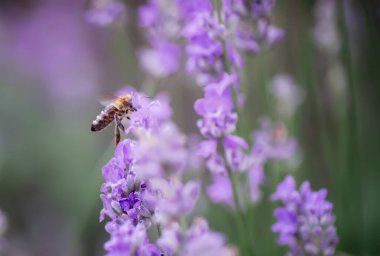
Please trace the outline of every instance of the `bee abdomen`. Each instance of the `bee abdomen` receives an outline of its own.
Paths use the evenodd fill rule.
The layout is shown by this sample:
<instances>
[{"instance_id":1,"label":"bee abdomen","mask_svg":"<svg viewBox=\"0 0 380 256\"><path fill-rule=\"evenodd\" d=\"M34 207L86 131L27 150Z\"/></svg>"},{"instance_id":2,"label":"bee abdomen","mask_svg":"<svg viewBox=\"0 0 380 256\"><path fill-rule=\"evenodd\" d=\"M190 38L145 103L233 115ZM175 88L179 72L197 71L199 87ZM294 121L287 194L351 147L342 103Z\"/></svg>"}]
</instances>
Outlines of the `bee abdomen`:
<instances>
[{"instance_id":1,"label":"bee abdomen","mask_svg":"<svg viewBox=\"0 0 380 256\"><path fill-rule=\"evenodd\" d=\"M91 127L91 131L95 132L98 131L99 131L105 128L114 120L116 111L117 110L115 106L111 105L109 105L102 111L101 112L92 123Z\"/></svg>"}]
</instances>

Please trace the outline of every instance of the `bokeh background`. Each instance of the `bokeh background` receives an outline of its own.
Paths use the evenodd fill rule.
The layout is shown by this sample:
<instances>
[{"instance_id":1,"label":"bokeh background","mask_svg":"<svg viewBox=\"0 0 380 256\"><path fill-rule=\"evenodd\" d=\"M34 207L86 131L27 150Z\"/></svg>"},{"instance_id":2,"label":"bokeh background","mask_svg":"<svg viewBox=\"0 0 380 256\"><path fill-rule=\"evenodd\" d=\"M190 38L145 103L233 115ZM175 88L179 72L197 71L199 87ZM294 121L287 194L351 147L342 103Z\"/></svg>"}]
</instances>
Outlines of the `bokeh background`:
<instances>
[{"instance_id":1,"label":"bokeh background","mask_svg":"<svg viewBox=\"0 0 380 256\"><path fill-rule=\"evenodd\" d=\"M81 0L2 0L0 4L0 208L6 214L7 228L0 238L0 245L5 248L0 255L103 255L103 242L107 239L103 223L97 222L100 208L99 187L102 181L100 168L112 157L112 129L93 135L89 129L91 121L102 108L97 100L103 93L111 93L129 84L138 89L146 82L145 75L138 65L137 54L139 47L146 44L143 31L136 24L136 8L145 1L127 0L127 25L117 25L106 28L94 26L83 19L88 4ZM275 23L286 31L285 40L259 56L246 56L246 71L243 81L243 90L249 100L243 112L243 129L248 137L251 130L259 128L259 117L268 116L275 120L278 114L275 99L270 92L272 77L280 73L288 73L303 90L304 100L292 117L284 121L288 128L288 133L299 140L299 151L294 164L267 166L268 172L291 172L301 181L309 179L314 189L329 188L329 200L334 202L340 243L338 249L338 255L380 255L380 15L380 2L371 0L354 1L344 0L336 1L336 8L324 10L319 1L279 0L274 15ZM181 72L171 77L154 83L154 91L167 91L171 96L175 121L186 134L197 134L196 117L192 104L202 91ZM284 252L275 246L275 237L271 232L273 204L264 200L252 212L258 255L280 255ZM209 217L211 227L226 233L231 243L235 242L234 229L229 210L217 205L206 206L209 202L203 198L201 213ZM273 192L274 186L266 186L264 190L264 199Z\"/></svg>"}]
</instances>

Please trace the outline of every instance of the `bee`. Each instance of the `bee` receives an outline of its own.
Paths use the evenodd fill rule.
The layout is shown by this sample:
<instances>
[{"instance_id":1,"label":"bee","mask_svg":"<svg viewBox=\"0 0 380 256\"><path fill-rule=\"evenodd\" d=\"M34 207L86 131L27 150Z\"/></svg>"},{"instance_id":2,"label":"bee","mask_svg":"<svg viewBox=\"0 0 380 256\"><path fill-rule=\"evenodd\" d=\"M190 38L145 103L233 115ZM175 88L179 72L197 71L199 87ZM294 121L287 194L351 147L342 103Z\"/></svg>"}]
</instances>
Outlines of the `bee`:
<instances>
[{"instance_id":1,"label":"bee","mask_svg":"<svg viewBox=\"0 0 380 256\"><path fill-rule=\"evenodd\" d=\"M108 126L115 120L115 146L117 146L120 141L121 136L120 134L120 130L124 132L125 130L124 126L121 121L125 118L130 119L130 115L137 110L132 103L132 95L126 95L115 98L114 96L110 104L109 101L103 101L102 103L105 107L91 124L91 131L94 132L100 131L104 129Z\"/></svg>"}]
</instances>

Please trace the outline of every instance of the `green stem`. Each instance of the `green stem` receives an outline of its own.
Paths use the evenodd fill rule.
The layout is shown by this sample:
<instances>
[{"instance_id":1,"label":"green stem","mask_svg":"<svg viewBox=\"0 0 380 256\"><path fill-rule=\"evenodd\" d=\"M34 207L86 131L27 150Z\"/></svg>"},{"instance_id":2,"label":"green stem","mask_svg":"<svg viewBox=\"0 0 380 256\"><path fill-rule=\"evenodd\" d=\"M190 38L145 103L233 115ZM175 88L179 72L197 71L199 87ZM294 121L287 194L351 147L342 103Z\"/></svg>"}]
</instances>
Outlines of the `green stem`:
<instances>
[{"instance_id":1,"label":"green stem","mask_svg":"<svg viewBox=\"0 0 380 256\"><path fill-rule=\"evenodd\" d=\"M242 248L246 248L248 251L248 255L254 255L253 248L253 235L249 226L248 225L248 221L242 208L240 204L238 189L238 185L234 176L232 168L228 165L226 157L226 154L224 146L222 146L223 151L222 155L225 163L229 179L231 183L232 192L233 194L234 204L236 211L236 219L239 231L243 232L243 234L239 234L242 240L241 242L242 244Z\"/></svg>"},{"instance_id":2,"label":"green stem","mask_svg":"<svg viewBox=\"0 0 380 256\"><path fill-rule=\"evenodd\" d=\"M156 225L158 236L161 237L161 228L160 224L157 223Z\"/></svg>"},{"instance_id":3,"label":"green stem","mask_svg":"<svg viewBox=\"0 0 380 256\"><path fill-rule=\"evenodd\" d=\"M231 184L233 195L235 207L239 215L243 215L243 212L240 203L238 194L237 185L234 176L230 167L226 164L227 171L229 178L231 182Z\"/></svg>"},{"instance_id":4,"label":"green stem","mask_svg":"<svg viewBox=\"0 0 380 256\"><path fill-rule=\"evenodd\" d=\"M225 148L222 147L224 151L223 156L226 166L227 171L231 184L233 195L237 216L237 223L239 230L245 233L243 236L243 247L246 247L249 251L249 255L254 255L253 250L253 243L252 234L250 228L247 224L246 217L242 208L241 208L238 191L236 182L231 168L228 164L226 160ZM229 74L233 73L232 72L232 68L228 58L228 52L226 40L222 40L223 54L223 63L225 71ZM214 8L216 12L219 24L223 24L222 11L222 4L221 0L214 0ZM240 117L238 102L238 95L233 84L230 87L231 96L233 100L234 108L238 115ZM235 133L238 134L238 124ZM245 236L247 233L248 237Z\"/></svg>"}]
</instances>

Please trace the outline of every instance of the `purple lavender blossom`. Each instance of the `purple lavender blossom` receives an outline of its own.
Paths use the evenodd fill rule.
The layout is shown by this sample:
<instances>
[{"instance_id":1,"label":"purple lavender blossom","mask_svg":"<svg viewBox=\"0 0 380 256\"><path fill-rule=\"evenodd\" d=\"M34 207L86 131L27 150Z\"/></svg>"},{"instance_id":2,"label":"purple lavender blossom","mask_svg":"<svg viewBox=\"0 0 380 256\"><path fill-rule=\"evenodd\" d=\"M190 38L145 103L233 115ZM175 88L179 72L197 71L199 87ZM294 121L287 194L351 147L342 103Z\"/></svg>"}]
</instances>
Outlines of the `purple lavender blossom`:
<instances>
[{"instance_id":1,"label":"purple lavender blossom","mask_svg":"<svg viewBox=\"0 0 380 256\"><path fill-rule=\"evenodd\" d=\"M337 10L337 1L324 0L320 0L316 2L314 10L314 14L316 22L314 29L313 34L314 41L318 47L325 50L331 54L338 54L342 44L341 39L339 33L338 21Z\"/></svg>"},{"instance_id":2,"label":"purple lavender blossom","mask_svg":"<svg viewBox=\"0 0 380 256\"><path fill-rule=\"evenodd\" d=\"M213 175L213 183L207 187L207 192L208 196L212 202L219 204L225 204L230 207L232 208L234 206L231 182L227 177L220 175Z\"/></svg>"},{"instance_id":3,"label":"purple lavender blossom","mask_svg":"<svg viewBox=\"0 0 380 256\"><path fill-rule=\"evenodd\" d=\"M237 121L237 114L233 110L233 104L230 93L229 87L236 81L234 76L225 74L220 82L209 84L205 90L205 95L203 99L200 99L195 102L194 107L197 113L203 117L203 119L197 121L197 125L204 136L213 138L217 138L223 135L232 133L235 129Z\"/></svg>"},{"instance_id":4,"label":"purple lavender blossom","mask_svg":"<svg viewBox=\"0 0 380 256\"><path fill-rule=\"evenodd\" d=\"M158 78L165 77L174 73L178 70L180 63L181 50L178 44L181 26L181 20L179 7L176 1L157 0L155 1L149 1L139 9L139 22L146 32L146 36L150 45L149 47L141 48L139 56L140 66L147 72L153 76Z\"/></svg>"},{"instance_id":5,"label":"purple lavender blossom","mask_svg":"<svg viewBox=\"0 0 380 256\"><path fill-rule=\"evenodd\" d=\"M165 255L182 255L187 256L198 255L202 256L211 255L232 256L235 255L232 249L226 246L224 237L220 234L209 230L206 220L199 218L194 221L192 225L186 233L182 232L181 228L178 223L172 223L167 229L163 230L162 236L157 241L158 246L163 249Z\"/></svg>"},{"instance_id":6,"label":"purple lavender blossom","mask_svg":"<svg viewBox=\"0 0 380 256\"><path fill-rule=\"evenodd\" d=\"M192 19L195 14L201 12L206 12L211 13L213 9L213 8L212 4L210 0L183 0L179 1L179 7L181 11L181 15L185 17L188 20Z\"/></svg>"},{"instance_id":7,"label":"purple lavender blossom","mask_svg":"<svg viewBox=\"0 0 380 256\"><path fill-rule=\"evenodd\" d=\"M281 29L275 26L274 26L267 21L265 20L260 20L258 23L258 28L259 36L264 43L268 46L270 46L275 44L283 39L285 35L285 32Z\"/></svg>"},{"instance_id":8,"label":"purple lavender blossom","mask_svg":"<svg viewBox=\"0 0 380 256\"><path fill-rule=\"evenodd\" d=\"M217 149L217 140L213 139L209 139L211 140L205 140L200 142L199 145L197 152L201 157L207 160L206 163L207 166L210 171L215 174L224 174L226 173L225 162L223 158L218 154Z\"/></svg>"},{"instance_id":9,"label":"purple lavender blossom","mask_svg":"<svg viewBox=\"0 0 380 256\"><path fill-rule=\"evenodd\" d=\"M92 0L92 4L91 8L87 11L86 16L87 21L95 25L102 26L107 26L120 21L124 18L125 14L125 7L122 3L117 0Z\"/></svg>"},{"instance_id":10,"label":"purple lavender blossom","mask_svg":"<svg viewBox=\"0 0 380 256\"><path fill-rule=\"evenodd\" d=\"M153 191L151 190L150 185L147 181L143 181L138 178L135 173L131 171L133 164L131 157L132 155L132 148L135 146L133 142L129 140L125 140L119 144L115 152L115 157L110 160L108 164L103 167L103 177L105 181L101 188L101 198L103 202L103 208L100 216L100 220L103 220L105 215L111 218L111 220L115 221L124 215L127 215L129 220L136 225L141 222L144 222L148 225L150 225L150 220L154 212L155 207Z\"/></svg>"},{"instance_id":11,"label":"purple lavender blossom","mask_svg":"<svg viewBox=\"0 0 380 256\"><path fill-rule=\"evenodd\" d=\"M150 102L139 94L126 90L126 92L134 94L134 104L138 111L131 116L131 134L135 139L127 139L119 143L115 151L115 156L103 167L103 177L105 181L101 188L101 197L103 204L100 219L103 220L107 215L110 219L105 228L112 238L104 245L109 255L131 255L146 256L179 254L183 255L191 255L204 253L208 255L216 253L224 255L231 255L225 244L224 238L219 234L208 230L207 224L202 224L202 232L196 230L200 229L200 225L195 225L188 231L173 229L173 224L183 219L193 211L200 193L200 182L195 180L182 182L183 171L187 165L187 152L185 146L185 138L170 120L170 110L163 114L157 112L156 103L159 107L162 103L158 101ZM152 244L147 237L147 230L154 224L161 225L162 233L156 244ZM165 109L165 98L163 98L162 105Z\"/></svg>"},{"instance_id":12,"label":"purple lavender blossom","mask_svg":"<svg viewBox=\"0 0 380 256\"><path fill-rule=\"evenodd\" d=\"M285 127L281 125L274 127L272 125L267 119L262 119L261 124L261 128L252 134L253 146L248 156L241 157L247 162L243 165L247 167L250 198L253 203L257 203L261 197L261 192L260 187L265 183L266 179L264 168L265 163L269 161L278 161L289 160L293 158L297 149L297 144L294 138L288 138Z\"/></svg>"},{"instance_id":13,"label":"purple lavender blossom","mask_svg":"<svg viewBox=\"0 0 380 256\"><path fill-rule=\"evenodd\" d=\"M261 49L260 42L259 44L258 40L254 34L251 29L251 27L244 23L239 23L241 24L237 25L235 29L234 40L235 45L240 49L246 52L255 54L259 52Z\"/></svg>"},{"instance_id":14,"label":"purple lavender blossom","mask_svg":"<svg viewBox=\"0 0 380 256\"><path fill-rule=\"evenodd\" d=\"M239 49L249 53L257 54L262 48L270 46L281 40L284 36L284 31L276 27L270 23L268 18L273 10L275 4L275 0L251 1L238 1L224 0L224 10L226 18L227 26L233 35L232 39L235 46Z\"/></svg>"},{"instance_id":15,"label":"purple lavender blossom","mask_svg":"<svg viewBox=\"0 0 380 256\"><path fill-rule=\"evenodd\" d=\"M262 194L260 188L261 185L265 182L266 178L265 179L264 169L263 165L252 165L248 172L249 190L250 198L253 203L257 203L261 198Z\"/></svg>"},{"instance_id":16,"label":"purple lavender blossom","mask_svg":"<svg viewBox=\"0 0 380 256\"><path fill-rule=\"evenodd\" d=\"M181 28L180 23L180 10L177 1L159 0L150 0L146 4L139 8L139 23L144 29L148 29L147 31L149 38L156 40L160 40L161 37L169 41L178 38Z\"/></svg>"},{"instance_id":17,"label":"purple lavender blossom","mask_svg":"<svg viewBox=\"0 0 380 256\"><path fill-rule=\"evenodd\" d=\"M181 53L179 46L175 44L171 43L163 42L155 43L155 45L151 48L144 48L140 50L139 55L140 64L142 69L156 77L165 77L176 72L179 66L180 53Z\"/></svg>"},{"instance_id":18,"label":"purple lavender blossom","mask_svg":"<svg viewBox=\"0 0 380 256\"><path fill-rule=\"evenodd\" d=\"M295 82L289 75L285 74L278 74L273 78L271 86L271 92L275 97L277 101L277 110L282 117L287 118L291 117L294 113L296 109L303 101L305 97L305 93Z\"/></svg>"},{"instance_id":19,"label":"purple lavender blossom","mask_svg":"<svg viewBox=\"0 0 380 256\"><path fill-rule=\"evenodd\" d=\"M122 90L117 93L117 95L132 94L133 104L138 110L131 115L130 119L130 123L128 127L125 132L127 134L136 130L140 128L147 130L151 130L158 127L165 122L168 121L171 116L172 112L167 95L163 94L157 95L156 100L150 101L148 97L143 94L137 93L128 87Z\"/></svg>"},{"instance_id":20,"label":"purple lavender blossom","mask_svg":"<svg viewBox=\"0 0 380 256\"><path fill-rule=\"evenodd\" d=\"M142 27L146 27L147 28L153 26L159 26L160 16L159 10L155 2L156 1L150 1L145 5L141 6L138 11L139 17L139 23Z\"/></svg>"},{"instance_id":21,"label":"purple lavender blossom","mask_svg":"<svg viewBox=\"0 0 380 256\"><path fill-rule=\"evenodd\" d=\"M119 223L111 222L107 223L106 228L107 231L111 236L110 240L105 243L104 247L107 252L106 256L138 255L145 256L159 256L160 252L158 248L148 242L147 232L143 224L134 225L131 221L127 221L121 224Z\"/></svg>"},{"instance_id":22,"label":"purple lavender blossom","mask_svg":"<svg viewBox=\"0 0 380 256\"><path fill-rule=\"evenodd\" d=\"M291 158L294 154L297 148L297 144L294 138L288 138L287 135L286 128L282 125L278 125L274 127L272 125L267 119L262 119L261 124L260 130L254 132L252 136L255 143L256 148L256 152L260 153L263 158L270 160L285 160Z\"/></svg>"},{"instance_id":23,"label":"purple lavender blossom","mask_svg":"<svg viewBox=\"0 0 380 256\"><path fill-rule=\"evenodd\" d=\"M182 34L187 40L186 50L188 58L187 59L186 69L189 74L194 74L199 85L204 86L210 82L217 81L221 78L224 72L223 55L223 49L222 38L224 37L225 27L218 22L216 16L211 15L209 11L202 12L197 12L191 20L189 20L182 32Z\"/></svg>"},{"instance_id":24,"label":"purple lavender blossom","mask_svg":"<svg viewBox=\"0 0 380 256\"><path fill-rule=\"evenodd\" d=\"M282 137L272 136L272 130L256 134L254 149L261 148L261 152L254 150L250 153L248 143L240 137L234 135L238 118L232 93L236 93L239 99L239 81L237 70L244 65L238 49L257 53L263 44L269 45L278 41L282 36L280 30L260 20L268 17L274 5L274 0L257 1L244 5L243 1L236 1L240 6L233 1L224 1L219 14L208 1L177 1L151 0L139 10L140 25L145 28L149 46L140 52L140 64L151 76L162 77L170 75L178 69L180 52L177 42L180 36L186 38L187 72L195 77L197 82L204 89L204 97L195 102L194 109L201 118L197 123L201 133L207 139L200 143L199 153L206 159L206 165L213 173L213 184L206 189L212 201L233 206L233 183L227 177L227 169L229 174L239 172L247 176L252 202L258 201L261 196L259 187L265 180L263 165L266 160L287 158L292 152L287 140ZM111 218L106 230L111 234L111 239L106 245L107 251L115 254L155 255L162 252L166 255L234 255L233 251L225 245L225 239L218 233L209 230L207 222L203 220L196 220L188 230L178 224L194 210L200 191L199 181L182 182L182 178L188 164L187 151L185 147L186 139L170 119L171 110L165 100L150 101L138 95L133 102L138 110L132 114L127 131L134 139L123 141L115 151L115 157L103 168L104 183L101 190L103 203L102 218L106 215ZM157 247L149 242L147 231L151 224L160 224L162 232L156 242ZM247 24L252 20L256 26L252 31ZM234 34L239 35L237 40L233 40Z\"/></svg>"},{"instance_id":25,"label":"purple lavender blossom","mask_svg":"<svg viewBox=\"0 0 380 256\"><path fill-rule=\"evenodd\" d=\"M248 144L245 140L240 137L233 135L228 135L223 138L223 145L225 149L225 154L226 160L229 165L233 171L246 171L248 167L249 163L248 155L243 151L248 149Z\"/></svg>"},{"instance_id":26,"label":"purple lavender blossom","mask_svg":"<svg viewBox=\"0 0 380 256\"><path fill-rule=\"evenodd\" d=\"M165 182L162 179L157 187L161 188L160 192L163 199L158 202L157 211L157 218L160 223L165 224L169 223L170 221L175 220L186 217L188 215L193 211L199 197L200 193L200 181L190 181L184 184L178 180L172 179Z\"/></svg>"},{"instance_id":27,"label":"purple lavender blossom","mask_svg":"<svg viewBox=\"0 0 380 256\"><path fill-rule=\"evenodd\" d=\"M251 6L252 9L251 10L253 15L257 17L263 16L267 16L271 13L273 9L275 4L275 0L253 0Z\"/></svg>"},{"instance_id":28,"label":"purple lavender blossom","mask_svg":"<svg viewBox=\"0 0 380 256\"><path fill-rule=\"evenodd\" d=\"M212 255L231 256L235 255L233 251L225 245L225 240L223 236L219 233L214 232L209 229L207 221L201 218L194 220L192 227L188 230L185 244L183 250L183 255L187 256L196 255Z\"/></svg>"},{"instance_id":29,"label":"purple lavender blossom","mask_svg":"<svg viewBox=\"0 0 380 256\"><path fill-rule=\"evenodd\" d=\"M156 129L148 131L144 129L140 129L135 132L139 142L135 149L136 164L135 168L136 172L146 178L169 177L173 174L182 172L186 166L187 162L187 152L185 149L185 137L181 134L173 123L168 122L160 124L162 125Z\"/></svg>"},{"instance_id":30,"label":"purple lavender blossom","mask_svg":"<svg viewBox=\"0 0 380 256\"><path fill-rule=\"evenodd\" d=\"M334 255L335 249L338 242L338 238L334 224L335 222L335 217L332 212L334 205L326 200L327 190L323 189L315 192L310 189L310 182L303 182L300 189L296 191L296 182L292 176L287 176L282 183L278 185L276 192L272 195L271 200L280 200L283 206L276 209L274 214L277 221L272 227L273 232L279 233L278 243L289 247L289 251L290 255Z\"/></svg>"}]
</instances>

